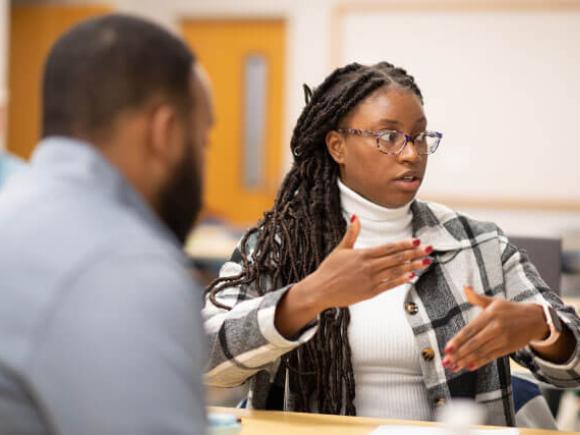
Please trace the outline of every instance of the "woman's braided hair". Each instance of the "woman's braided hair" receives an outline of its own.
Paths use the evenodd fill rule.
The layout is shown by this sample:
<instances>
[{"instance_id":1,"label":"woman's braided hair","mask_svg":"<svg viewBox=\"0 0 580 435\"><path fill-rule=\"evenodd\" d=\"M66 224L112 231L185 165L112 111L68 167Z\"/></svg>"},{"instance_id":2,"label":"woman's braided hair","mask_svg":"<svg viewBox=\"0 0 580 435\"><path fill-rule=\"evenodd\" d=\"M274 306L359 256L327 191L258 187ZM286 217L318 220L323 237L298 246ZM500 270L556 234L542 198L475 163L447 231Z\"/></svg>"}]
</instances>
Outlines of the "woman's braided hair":
<instances>
[{"instance_id":1,"label":"woman's braided hair","mask_svg":"<svg viewBox=\"0 0 580 435\"><path fill-rule=\"evenodd\" d=\"M230 309L216 300L217 293L226 287L254 285L260 294L297 282L316 270L321 262L338 244L346 230L346 223L342 214L337 179L339 173L337 165L327 151L325 137L328 132L337 128L340 121L365 98L380 88L392 85L411 90L422 101L422 95L413 78L404 70L384 61L370 67L353 63L337 69L315 90L305 89L307 103L298 120L291 141L291 148L294 158L293 166L284 179L272 209L266 212L260 222L246 233L240 245L243 269L239 275L215 279L208 288L210 300L215 306ZM354 403L355 386L348 332L350 317L348 308L328 309L320 315L319 330L310 341L285 355L283 359L289 371L289 385L296 398L293 410L308 412L313 399L317 404L317 411L322 413L356 415ZM250 237L256 237L255 249L248 255L247 243ZM271 277L271 284L265 289L263 276Z\"/></svg>"}]
</instances>

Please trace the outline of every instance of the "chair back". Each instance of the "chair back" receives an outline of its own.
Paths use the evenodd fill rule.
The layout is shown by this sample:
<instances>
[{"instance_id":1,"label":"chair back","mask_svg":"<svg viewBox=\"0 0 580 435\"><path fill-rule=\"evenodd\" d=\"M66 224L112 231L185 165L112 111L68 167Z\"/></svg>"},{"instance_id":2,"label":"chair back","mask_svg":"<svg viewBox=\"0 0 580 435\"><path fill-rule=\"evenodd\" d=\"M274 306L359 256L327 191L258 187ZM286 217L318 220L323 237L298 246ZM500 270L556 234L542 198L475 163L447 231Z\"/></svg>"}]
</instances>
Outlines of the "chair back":
<instances>
[{"instance_id":1,"label":"chair back","mask_svg":"<svg viewBox=\"0 0 580 435\"><path fill-rule=\"evenodd\" d=\"M516 237L509 237L510 242L520 249L526 251L531 261L537 269L543 279L555 293L560 294L562 266L562 240L558 238Z\"/></svg>"}]
</instances>

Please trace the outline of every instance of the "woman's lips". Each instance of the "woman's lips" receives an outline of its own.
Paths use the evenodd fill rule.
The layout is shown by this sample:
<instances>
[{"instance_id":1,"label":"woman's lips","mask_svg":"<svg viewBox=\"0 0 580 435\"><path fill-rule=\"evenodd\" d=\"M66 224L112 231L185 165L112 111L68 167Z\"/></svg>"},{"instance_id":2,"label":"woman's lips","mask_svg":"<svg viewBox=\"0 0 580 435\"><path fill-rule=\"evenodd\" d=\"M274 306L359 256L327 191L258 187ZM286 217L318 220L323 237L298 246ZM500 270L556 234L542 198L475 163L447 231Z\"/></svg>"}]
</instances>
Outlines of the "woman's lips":
<instances>
[{"instance_id":1,"label":"woman's lips","mask_svg":"<svg viewBox=\"0 0 580 435\"><path fill-rule=\"evenodd\" d=\"M403 178L398 178L394 180L394 184L400 189L406 191L412 192L416 191L419 187L421 183L421 179L417 177L401 177Z\"/></svg>"}]
</instances>

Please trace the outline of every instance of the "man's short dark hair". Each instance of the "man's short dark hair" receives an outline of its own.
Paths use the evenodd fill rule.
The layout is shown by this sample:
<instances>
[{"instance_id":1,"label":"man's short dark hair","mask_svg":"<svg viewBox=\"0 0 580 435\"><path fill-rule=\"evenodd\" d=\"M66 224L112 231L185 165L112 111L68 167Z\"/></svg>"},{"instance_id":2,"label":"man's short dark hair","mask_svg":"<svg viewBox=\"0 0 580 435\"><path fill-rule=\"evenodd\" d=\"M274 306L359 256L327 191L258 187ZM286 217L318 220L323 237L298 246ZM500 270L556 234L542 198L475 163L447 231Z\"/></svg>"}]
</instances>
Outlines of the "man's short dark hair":
<instances>
[{"instance_id":1,"label":"man's short dark hair","mask_svg":"<svg viewBox=\"0 0 580 435\"><path fill-rule=\"evenodd\" d=\"M43 137L55 135L92 137L96 135L106 134L119 113L127 109L144 107L153 97L162 96L182 110L189 111L192 101L190 86L194 56L182 41L159 26L148 21L127 15L114 14L91 19L76 26L61 37L51 49L46 62L43 80Z\"/></svg>"}]
</instances>

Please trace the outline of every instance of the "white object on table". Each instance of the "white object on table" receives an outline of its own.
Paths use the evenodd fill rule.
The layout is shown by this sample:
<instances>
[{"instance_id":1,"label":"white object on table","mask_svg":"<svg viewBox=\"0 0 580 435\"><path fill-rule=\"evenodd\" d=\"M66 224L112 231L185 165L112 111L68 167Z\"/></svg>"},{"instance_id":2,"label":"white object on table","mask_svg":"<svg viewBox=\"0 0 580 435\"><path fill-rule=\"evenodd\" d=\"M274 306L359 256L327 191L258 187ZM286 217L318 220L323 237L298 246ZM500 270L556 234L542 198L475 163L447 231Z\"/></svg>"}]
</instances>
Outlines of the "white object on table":
<instances>
[{"instance_id":1,"label":"white object on table","mask_svg":"<svg viewBox=\"0 0 580 435\"><path fill-rule=\"evenodd\" d=\"M208 415L208 435L237 435L241 432L241 427L240 420L235 416L230 414L222 413L216 413L210 412Z\"/></svg>"},{"instance_id":2,"label":"white object on table","mask_svg":"<svg viewBox=\"0 0 580 435\"><path fill-rule=\"evenodd\" d=\"M448 429L440 427L414 426L382 425L373 431L368 435L449 435ZM520 432L514 428L501 428L499 429L473 429L463 433L471 435L520 435Z\"/></svg>"}]
</instances>

